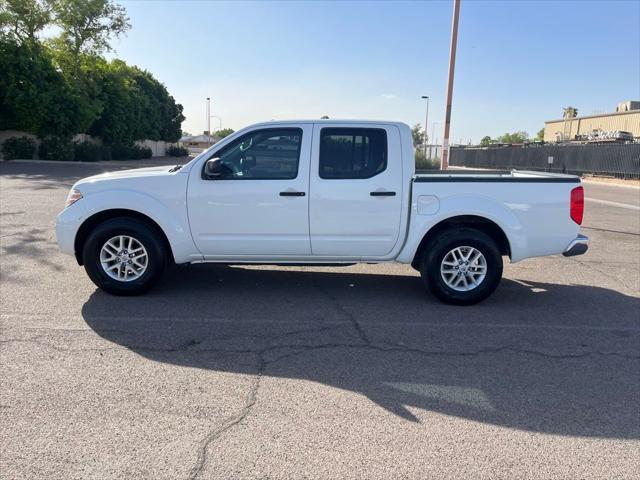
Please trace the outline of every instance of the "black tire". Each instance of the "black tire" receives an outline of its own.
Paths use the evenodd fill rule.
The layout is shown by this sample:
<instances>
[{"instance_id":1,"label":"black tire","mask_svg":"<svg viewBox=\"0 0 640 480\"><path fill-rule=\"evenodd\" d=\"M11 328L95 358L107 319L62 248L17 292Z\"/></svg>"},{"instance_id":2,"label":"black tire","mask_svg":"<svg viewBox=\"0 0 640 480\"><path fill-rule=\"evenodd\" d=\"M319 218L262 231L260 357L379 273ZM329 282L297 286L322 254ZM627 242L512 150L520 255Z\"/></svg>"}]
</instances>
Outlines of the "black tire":
<instances>
[{"instance_id":1,"label":"black tire","mask_svg":"<svg viewBox=\"0 0 640 480\"><path fill-rule=\"evenodd\" d=\"M134 218L126 217L120 217L107 220L99 225L90 233L83 247L82 256L86 272L95 285L107 292L116 295L135 295L143 293L153 286L161 277L166 265L168 256L164 241L157 229L145 222ZM146 269L140 277L126 282L117 280L109 276L102 267L100 257L100 251L107 240L120 235L126 235L134 238L146 249L147 255Z\"/></svg>"},{"instance_id":2,"label":"black tire","mask_svg":"<svg viewBox=\"0 0 640 480\"><path fill-rule=\"evenodd\" d=\"M481 231L466 227L447 229L442 232L427 245L423 255L420 272L425 285L437 298L446 303L457 305L470 305L475 304L485 299L492 294L499 284L502 276L503 266L502 257L494 240L489 236ZM458 291L448 285L441 274L441 265L446 255L457 247L472 247L481 252L485 259L487 270L484 279L480 281L479 285L471 290L465 291Z\"/></svg>"}]
</instances>

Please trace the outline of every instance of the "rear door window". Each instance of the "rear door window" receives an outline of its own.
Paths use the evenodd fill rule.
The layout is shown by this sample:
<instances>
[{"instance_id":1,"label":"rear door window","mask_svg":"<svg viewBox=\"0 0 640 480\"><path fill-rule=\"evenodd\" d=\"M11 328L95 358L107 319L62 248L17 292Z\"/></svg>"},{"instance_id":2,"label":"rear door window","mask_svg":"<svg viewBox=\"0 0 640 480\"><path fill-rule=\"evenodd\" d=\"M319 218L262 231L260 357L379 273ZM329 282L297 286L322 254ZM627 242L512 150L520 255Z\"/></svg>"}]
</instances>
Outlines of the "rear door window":
<instances>
[{"instance_id":1,"label":"rear door window","mask_svg":"<svg viewBox=\"0 0 640 480\"><path fill-rule=\"evenodd\" d=\"M320 136L319 176L324 179L365 179L374 177L385 170L387 166L387 135L385 130L381 129L351 128L322 128Z\"/></svg>"}]
</instances>

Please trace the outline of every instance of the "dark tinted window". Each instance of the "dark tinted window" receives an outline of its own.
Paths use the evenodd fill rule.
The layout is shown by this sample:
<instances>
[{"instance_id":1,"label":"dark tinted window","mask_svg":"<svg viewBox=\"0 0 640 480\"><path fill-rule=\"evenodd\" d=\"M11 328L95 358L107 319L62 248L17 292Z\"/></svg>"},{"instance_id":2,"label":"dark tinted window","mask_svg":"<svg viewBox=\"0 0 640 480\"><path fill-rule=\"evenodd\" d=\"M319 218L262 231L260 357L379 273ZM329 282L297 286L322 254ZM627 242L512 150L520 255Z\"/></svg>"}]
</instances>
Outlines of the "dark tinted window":
<instances>
[{"instance_id":1,"label":"dark tinted window","mask_svg":"<svg viewBox=\"0 0 640 480\"><path fill-rule=\"evenodd\" d=\"M297 176L302 136L302 129L269 129L259 130L246 134L215 154L219 159L225 174L220 178L225 179L293 179Z\"/></svg>"},{"instance_id":2,"label":"dark tinted window","mask_svg":"<svg viewBox=\"0 0 640 480\"><path fill-rule=\"evenodd\" d=\"M386 169L387 161L387 142L386 131L382 129L344 128L322 128L320 136L320 149L319 172L321 178L330 179L364 179L373 177Z\"/></svg>"}]
</instances>

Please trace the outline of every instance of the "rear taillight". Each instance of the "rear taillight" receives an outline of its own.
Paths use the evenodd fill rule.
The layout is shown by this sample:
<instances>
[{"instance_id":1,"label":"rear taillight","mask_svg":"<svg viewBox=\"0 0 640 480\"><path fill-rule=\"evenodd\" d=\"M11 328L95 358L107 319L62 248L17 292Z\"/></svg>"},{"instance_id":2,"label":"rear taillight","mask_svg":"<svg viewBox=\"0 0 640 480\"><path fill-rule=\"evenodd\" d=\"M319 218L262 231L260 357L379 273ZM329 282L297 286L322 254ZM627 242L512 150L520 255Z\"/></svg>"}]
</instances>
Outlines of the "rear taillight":
<instances>
[{"instance_id":1,"label":"rear taillight","mask_svg":"<svg viewBox=\"0 0 640 480\"><path fill-rule=\"evenodd\" d=\"M582 185L571 190L570 201L570 216L573 221L579 225L583 222L584 206L584 191Z\"/></svg>"}]
</instances>

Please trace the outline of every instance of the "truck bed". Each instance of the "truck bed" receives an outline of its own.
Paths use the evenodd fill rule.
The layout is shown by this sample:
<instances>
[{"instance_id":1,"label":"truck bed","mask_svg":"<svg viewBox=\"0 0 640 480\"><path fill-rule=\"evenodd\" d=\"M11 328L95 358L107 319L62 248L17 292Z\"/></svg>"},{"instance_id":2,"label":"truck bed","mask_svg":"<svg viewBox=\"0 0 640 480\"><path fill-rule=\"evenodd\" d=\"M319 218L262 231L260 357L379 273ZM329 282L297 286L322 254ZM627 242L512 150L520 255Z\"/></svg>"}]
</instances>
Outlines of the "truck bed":
<instances>
[{"instance_id":1,"label":"truck bed","mask_svg":"<svg viewBox=\"0 0 640 480\"><path fill-rule=\"evenodd\" d=\"M580 177L571 175L543 172L508 170L434 170L414 175L411 186L412 207L408 239L421 238L421 232L428 231L442 221L457 218L467 221L474 218L488 219L496 224L505 234L509 242L510 259L515 262L525 258L563 253L567 247L579 234L579 225L570 219L570 202L572 190L580 185ZM415 248L410 244L409 251Z\"/></svg>"}]
</instances>

